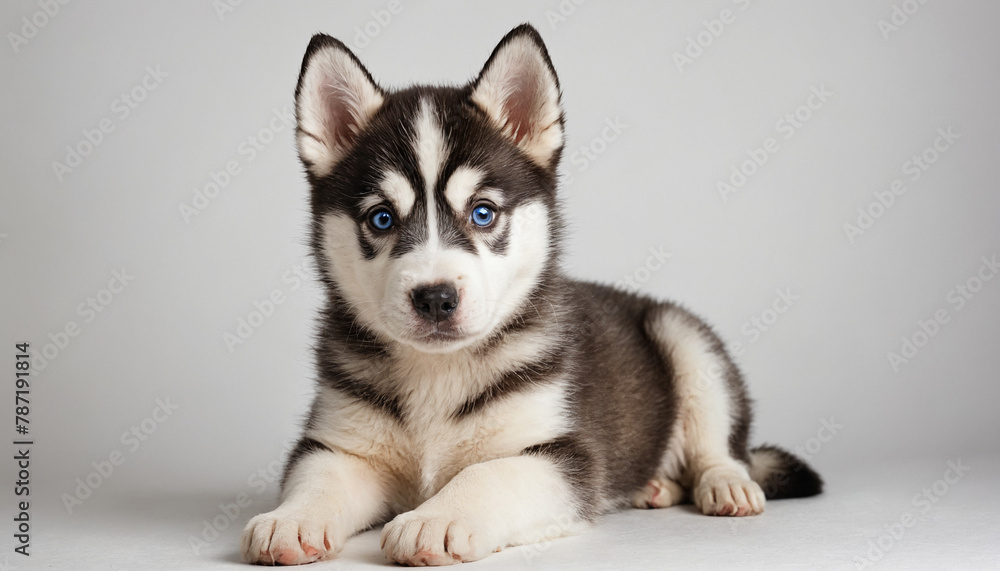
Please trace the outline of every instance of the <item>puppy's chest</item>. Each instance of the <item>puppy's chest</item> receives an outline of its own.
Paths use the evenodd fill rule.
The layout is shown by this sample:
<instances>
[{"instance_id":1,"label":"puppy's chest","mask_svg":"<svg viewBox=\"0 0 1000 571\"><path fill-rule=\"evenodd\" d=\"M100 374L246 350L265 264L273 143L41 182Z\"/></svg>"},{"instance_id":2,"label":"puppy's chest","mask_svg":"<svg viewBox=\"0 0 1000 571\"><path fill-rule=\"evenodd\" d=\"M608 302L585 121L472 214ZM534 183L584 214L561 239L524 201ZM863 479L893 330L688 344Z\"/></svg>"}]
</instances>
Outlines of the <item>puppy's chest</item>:
<instances>
[{"instance_id":1,"label":"puppy's chest","mask_svg":"<svg viewBox=\"0 0 1000 571\"><path fill-rule=\"evenodd\" d=\"M404 500L417 505L433 495L460 471L469 465L497 458L515 455L540 439L546 440L550 431L545 428L559 412L543 405L545 398L539 394L503 395L472 411L463 411L463 406L472 397L470 392L455 390L448 379L438 379L432 390L413 391L403 402L404 415L398 426L398 440L401 445L396 468L403 484Z\"/></svg>"},{"instance_id":2,"label":"puppy's chest","mask_svg":"<svg viewBox=\"0 0 1000 571\"><path fill-rule=\"evenodd\" d=\"M401 484L400 489L404 502L416 505L432 496L452 478L466 466L494 458L513 454L517 452L506 447L498 436L505 431L503 423L494 415L482 415L477 418L466 419L444 418L424 414L418 417L409 419L401 426L395 441L401 445L392 452L394 457L386 459Z\"/></svg>"},{"instance_id":3,"label":"puppy's chest","mask_svg":"<svg viewBox=\"0 0 1000 571\"><path fill-rule=\"evenodd\" d=\"M343 443L391 473L398 485L400 503L415 506L432 496L465 467L476 463L519 454L525 448L554 439L567 431L569 426L565 404L565 383L556 381L507 394L496 393L471 410L462 406L481 394L482 387L469 386L469 379L439 376L407 379L410 390L400 395L401 417L392 421L367 422L362 417L344 428Z\"/></svg>"}]
</instances>

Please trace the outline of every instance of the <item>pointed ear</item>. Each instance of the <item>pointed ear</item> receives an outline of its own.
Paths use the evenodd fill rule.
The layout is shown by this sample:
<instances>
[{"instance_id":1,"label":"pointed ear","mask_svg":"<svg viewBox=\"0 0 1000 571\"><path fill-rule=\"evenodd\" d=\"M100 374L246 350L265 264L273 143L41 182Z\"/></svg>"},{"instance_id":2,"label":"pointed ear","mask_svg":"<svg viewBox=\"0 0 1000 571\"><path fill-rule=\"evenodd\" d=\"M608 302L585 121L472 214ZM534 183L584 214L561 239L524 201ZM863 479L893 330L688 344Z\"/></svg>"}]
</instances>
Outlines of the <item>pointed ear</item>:
<instances>
[{"instance_id":1,"label":"pointed ear","mask_svg":"<svg viewBox=\"0 0 1000 571\"><path fill-rule=\"evenodd\" d=\"M558 80L544 44L538 32L528 24L523 24L506 35L497 46L472 86L471 99L502 131L508 138L538 164L546 168L554 167L553 161L563 144L562 115Z\"/></svg>"},{"instance_id":2,"label":"pointed ear","mask_svg":"<svg viewBox=\"0 0 1000 571\"><path fill-rule=\"evenodd\" d=\"M300 158L312 174L318 177L326 176L354 144L356 139L384 102L384 94L360 62L343 43L327 35L317 34L312 39L305 54L295 94L297 123L297 140Z\"/></svg>"}]
</instances>

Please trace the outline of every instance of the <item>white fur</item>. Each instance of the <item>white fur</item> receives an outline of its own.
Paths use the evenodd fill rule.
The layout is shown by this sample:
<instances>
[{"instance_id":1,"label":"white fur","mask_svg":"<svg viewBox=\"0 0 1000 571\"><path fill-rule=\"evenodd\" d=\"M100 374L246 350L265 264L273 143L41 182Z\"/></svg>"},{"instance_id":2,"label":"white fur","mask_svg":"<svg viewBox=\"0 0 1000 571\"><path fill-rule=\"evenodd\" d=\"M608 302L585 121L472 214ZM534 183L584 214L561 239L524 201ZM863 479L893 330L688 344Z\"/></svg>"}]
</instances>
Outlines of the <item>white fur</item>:
<instances>
[{"instance_id":1,"label":"white fur","mask_svg":"<svg viewBox=\"0 0 1000 571\"><path fill-rule=\"evenodd\" d=\"M416 139L414 148L420 171L425 183L424 189L426 214L426 225L428 238L427 249L433 251L437 249L439 243L435 190L438 176L447 157L447 149L444 137L433 111L433 107L429 101L423 100L415 123Z\"/></svg>"},{"instance_id":2,"label":"white fur","mask_svg":"<svg viewBox=\"0 0 1000 571\"><path fill-rule=\"evenodd\" d=\"M405 405L416 417L408 417L405 424L331 389L321 391L315 427L306 434L330 447L365 459L380 471L393 477L392 502L397 508L412 509L433 496L460 471L470 464L517 454L531 445L556 438L569 430L565 410L565 384L557 382L509 396L495 402L474 415L458 419L450 417L470 396L458 380L441 374L447 372L428 368L427 377L411 379L417 389L409 393Z\"/></svg>"},{"instance_id":3,"label":"white fur","mask_svg":"<svg viewBox=\"0 0 1000 571\"><path fill-rule=\"evenodd\" d=\"M359 222L341 214L328 214L324 220L324 251L329 262L327 270L357 314L360 321L389 340L397 341L420 349L439 353L473 345L491 332L512 314L537 282L549 253L547 209L539 202L529 202L506 214L507 219L497 223L513 225L506 255L495 255L483 244L475 254L452 248L442 249L439 243L426 243L398 258L390 257L387 246L374 260L365 260L358 244L356 234ZM414 287L441 282L454 283L462 301L451 321L461 336L446 343L427 340L431 325L414 312L409 294Z\"/></svg>"},{"instance_id":4,"label":"white fur","mask_svg":"<svg viewBox=\"0 0 1000 571\"><path fill-rule=\"evenodd\" d=\"M693 499L703 513L714 515L748 515L763 511L764 495L758 484L751 480L747 467L729 456L729 438L735 416L729 390L724 376L725 366L712 350L712 340L699 329L692 316L680 310L664 308L650 324L650 332L660 344L672 364L678 411L667 451L661 464L662 476L672 484L683 480L693 486Z\"/></svg>"},{"instance_id":5,"label":"white fur","mask_svg":"<svg viewBox=\"0 0 1000 571\"><path fill-rule=\"evenodd\" d=\"M633 506L639 508L665 508L680 503L686 497L682 486L675 480L666 476L666 471L661 468L651 480L641 489L634 494L632 501Z\"/></svg>"},{"instance_id":6,"label":"white fur","mask_svg":"<svg viewBox=\"0 0 1000 571\"><path fill-rule=\"evenodd\" d=\"M252 519L244 531L241 550L248 561L303 563L336 555L348 537L376 521L383 514L417 508L398 517L383 530L386 555L394 561L416 562L416 558L437 558L438 563L476 560L504 546L535 542L577 531L583 524L576 515L572 489L551 460L518 455L525 447L557 438L574 428L568 423L566 381L556 381L496 400L474 415L456 419L449 414L488 383L494 366L519 364L538 358L541 352L554 350L555 340L515 337L490 360L478 362L465 354L433 360L412 354L397 361L412 374L406 378L405 408L415 414L403 423L332 388L321 389L317 397L317 415L307 435L335 451L305 456L291 471L280 508ZM450 529L454 536L445 555L444 538ZM403 371L393 369L388 376L395 377Z\"/></svg>"},{"instance_id":7,"label":"white fur","mask_svg":"<svg viewBox=\"0 0 1000 571\"><path fill-rule=\"evenodd\" d=\"M381 182L379 188L382 193L393 205L397 214L404 218L409 215L414 205L416 197L415 193L408 180L400 173L391 169L385 173Z\"/></svg>"},{"instance_id":8,"label":"white fur","mask_svg":"<svg viewBox=\"0 0 1000 571\"><path fill-rule=\"evenodd\" d=\"M457 216L463 216L468 211L470 199L474 196L482 179L483 174L480 170L464 166L460 166L450 177L445 188L445 196L448 203Z\"/></svg>"},{"instance_id":9,"label":"white fur","mask_svg":"<svg viewBox=\"0 0 1000 571\"><path fill-rule=\"evenodd\" d=\"M759 450L751 451L751 464L749 472L752 479L757 482L762 482L772 474L776 472L781 472L783 468L784 462L776 451L763 449L765 450Z\"/></svg>"},{"instance_id":10,"label":"white fur","mask_svg":"<svg viewBox=\"0 0 1000 571\"><path fill-rule=\"evenodd\" d=\"M506 546L534 543L577 532L586 526L577 515L573 491L566 479L552 460L534 456L513 456L470 465L450 480L439 493L416 509L398 516L384 527L381 538L383 552L390 561L412 565L438 565L478 560Z\"/></svg>"},{"instance_id":11,"label":"white fur","mask_svg":"<svg viewBox=\"0 0 1000 571\"><path fill-rule=\"evenodd\" d=\"M386 513L387 484L380 473L373 470L370 464L355 456L341 453L308 455L297 464L285 485L281 505L276 510L253 517L245 527L241 540L241 550L245 560L269 563L294 564L306 563L335 556L350 536L380 519Z\"/></svg>"},{"instance_id":12,"label":"white fur","mask_svg":"<svg viewBox=\"0 0 1000 571\"><path fill-rule=\"evenodd\" d=\"M534 161L543 166L549 166L555 151L563 144L563 132L560 120L559 93L557 82L537 46L528 37L515 37L500 50L483 71L476 85L472 98L503 131L510 138Z\"/></svg>"},{"instance_id":13,"label":"white fur","mask_svg":"<svg viewBox=\"0 0 1000 571\"><path fill-rule=\"evenodd\" d=\"M364 128L369 120L384 102L383 96L349 54L334 45L321 49L310 58L303 76L297 107L298 129L297 140L300 156L306 161L311 172L320 177L330 173L349 148L352 141Z\"/></svg>"}]
</instances>

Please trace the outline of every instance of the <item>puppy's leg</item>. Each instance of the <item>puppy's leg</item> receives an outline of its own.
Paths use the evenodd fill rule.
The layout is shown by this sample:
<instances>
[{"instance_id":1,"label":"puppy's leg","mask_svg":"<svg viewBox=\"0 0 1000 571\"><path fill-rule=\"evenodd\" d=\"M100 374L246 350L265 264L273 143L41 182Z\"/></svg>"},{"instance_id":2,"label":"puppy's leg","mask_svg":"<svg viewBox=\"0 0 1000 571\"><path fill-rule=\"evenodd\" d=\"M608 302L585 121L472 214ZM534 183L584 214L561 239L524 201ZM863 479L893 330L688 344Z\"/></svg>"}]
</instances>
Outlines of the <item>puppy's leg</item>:
<instances>
[{"instance_id":1,"label":"puppy's leg","mask_svg":"<svg viewBox=\"0 0 1000 571\"><path fill-rule=\"evenodd\" d=\"M672 371L678 415L667 453L677 456L666 463L683 467L683 481L691 486L694 504L707 515L739 516L759 514L763 511L765 498L760 486L750 478L746 441L750 418L749 404L739 372L726 353L721 342L708 326L686 311L677 307L665 305L659 307L649 316L647 327L650 334L657 342Z\"/></svg>"},{"instance_id":2,"label":"puppy's leg","mask_svg":"<svg viewBox=\"0 0 1000 571\"><path fill-rule=\"evenodd\" d=\"M241 549L244 560L251 563L286 565L308 563L336 555L351 535L370 526L386 514L387 496L386 485L369 465L358 457L330 450L312 439L302 438L287 469L280 506L273 511L256 516L247 523L241 539Z\"/></svg>"},{"instance_id":3,"label":"puppy's leg","mask_svg":"<svg viewBox=\"0 0 1000 571\"><path fill-rule=\"evenodd\" d=\"M554 455L533 453L514 457L496 459L467 467L458 474L434 496L412 511L399 515L384 527L381 538L383 552L389 561L410 565L442 565L477 560L508 546L541 542L579 531L587 524L581 514L579 495L574 483L566 478L565 465Z\"/></svg>"}]
</instances>

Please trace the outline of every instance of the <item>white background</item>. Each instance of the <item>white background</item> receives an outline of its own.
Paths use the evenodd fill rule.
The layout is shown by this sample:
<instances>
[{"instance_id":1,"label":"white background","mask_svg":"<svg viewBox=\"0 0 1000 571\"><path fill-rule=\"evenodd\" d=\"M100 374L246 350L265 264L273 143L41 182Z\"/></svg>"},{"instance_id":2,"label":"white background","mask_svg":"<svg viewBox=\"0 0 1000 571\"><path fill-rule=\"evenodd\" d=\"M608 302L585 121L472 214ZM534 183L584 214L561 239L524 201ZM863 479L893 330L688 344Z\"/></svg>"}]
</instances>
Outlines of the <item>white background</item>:
<instances>
[{"instance_id":1,"label":"white background","mask_svg":"<svg viewBox=\"0 0 1000 571\"><path fill-rule=\"evenodd\" d=\"M352 45L380 84L461 83L474 77L499 39L519 22L533 22L547 43L564 92L567 144L562 170L565 216L571 222L564 267L573 276L613 283L633 275L643 292L680 301L712 322L728 344L741 344L738 358L758 407L753 440L800 448L820 472L833 474L890 461L926 461L918 481L938 479L948 460L999 452L1000 278L987 281L960 309L946 297L1000 252L999 6L992 2L926 2L894 31L881 32L878 20L892 21L894 2L585 2L539 2L469 3L402 0L396 15L382 2L245 3L222 13L208 2L72 2L48 19L37 2L5 2L0 10L3 31L0 160L4 180L0 208L0 362L12 379L15 342L28 341L35 356L51 343L44 368L34 369L31 398L32 496L36 510L37 549L60 549L44 526L86 527L87 513L124 498L212 496L207 509L172 522L179 539L197 533L217 501L256 489L247 484L255 471L282 457L296 436L312 392L311 343L319 292L313 284L298 285L289 270L310 265L307 255L308 189L294 151L292 127L275 118L290 107L301 58L312 33L323 31ZM61 500L116 450L125 459L71 515ZM721 196L717 186L770 137L779 146L737 192ZM910 361L893 368L888 357L939 310L948 319ZM244 343L228 346L225 338L276 288L285 298ZM232 160L241 168L224 189L187 220L181 210ZM133 451L120 436L153 415L157 399L167 399L178 407ZM903 164L932 146L940 128L959 135L914 182ZM113 128L70 173L53 171L105 118ZM78 308L123 270L135 278L94 316ZM0 431L13 437L13 384L4 379ZM843 225L858 224L860 207L879 215L852 243ZM897 178L907 187L887 209L871 205ZM786 312L768 313L781 289L798 297ZM789 139L778 120L796 112L807 118ZM26 35L24 18L47 22L16 48L10 34ZM628 126L613 141L596 143L609 120ZM665 266L645 270L651 247L671 254ZM813 88L833 94L815 110L804 109ZM13 490L13 461L0 461L3 489ZM133 92L144 98L123 118L121 95ZM879 531L877 520L855 540L859 552ZM751 319L778 317L755 339ZM5 522L16 501L8 490L0 498ZM268 506L259 499L233 526ZM584 165L581 145L602 152ZM59 335L71 321L80 329L74 338ZM265 142L250 160L250 136ZM842 425L829 439L823 422ZM728 8L730 24L713 23Z\"/></svg>"}]
</instances>

